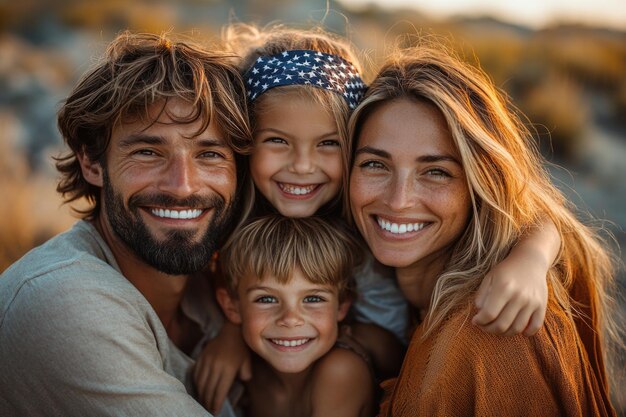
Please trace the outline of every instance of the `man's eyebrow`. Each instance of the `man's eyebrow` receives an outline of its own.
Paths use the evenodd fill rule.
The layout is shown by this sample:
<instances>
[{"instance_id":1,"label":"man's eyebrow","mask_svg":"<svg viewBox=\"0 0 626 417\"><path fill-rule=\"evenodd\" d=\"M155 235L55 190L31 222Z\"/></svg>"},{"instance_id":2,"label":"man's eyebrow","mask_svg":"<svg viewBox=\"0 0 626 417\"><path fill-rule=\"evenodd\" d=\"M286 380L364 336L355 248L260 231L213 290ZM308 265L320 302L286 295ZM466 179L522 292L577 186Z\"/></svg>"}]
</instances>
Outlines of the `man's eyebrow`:
<instances>
[{"instance_id":1,"label":"man's eyebrow","mask_svg":"<svg viewBox=\"0 0 626 417\"><path fill-rule=\"evenodd\" d=\"M203 138L197 140L197 145L201 147L228 147L228 145L223 140L215 138Z\"/></svg>"},{"instance_id":2,"label":"man's eyebrow","mask_svg":"<svg viewBox=\"0 0 626 417\"><path fill-rule=\"evenodd\" d=\"M165 138L156 135L152 135L137 133L139 134L132 134L123 138L119 144L120 147L125 148L140 144L147 145L160 145L166 143ZM199 147L227 147L227 144L222 140L215 138L203 138L201 139L194 139Z\"/></svg>"},{"instance_id":3,"label":"man's eyebrow","mask_svg":"<svg viewBox=\"0 0 626 417\"><path fill-rule=\"evenodd\" d=\"M139 144L154 145L158 145L164 143L164 138L155 135L139 134L132 134L125 137L120 141L119 146L125 148L133 146Z\"/></svg>"}]
</instances>

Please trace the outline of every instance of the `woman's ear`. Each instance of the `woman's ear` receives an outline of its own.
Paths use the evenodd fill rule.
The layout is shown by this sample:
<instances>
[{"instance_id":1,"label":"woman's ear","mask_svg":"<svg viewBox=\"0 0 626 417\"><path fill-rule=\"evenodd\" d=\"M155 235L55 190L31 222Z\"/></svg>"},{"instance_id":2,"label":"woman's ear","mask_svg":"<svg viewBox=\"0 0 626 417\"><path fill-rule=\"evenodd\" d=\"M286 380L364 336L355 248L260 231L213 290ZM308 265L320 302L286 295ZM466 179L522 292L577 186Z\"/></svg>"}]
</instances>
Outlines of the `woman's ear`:
<instances>
[{"instance_id":1,"label":"woman's ear","mask_svg":"<svg viewBox=\"0 0 626 417\"><path fill-rule=\"evenodd\" d=\"M234 299L230 294L226 288L218 288L216 291L216 296L218 303L221 307L227 319L231 322L239 325L242 323L238 300Z\"/></svg>"},{"instance_id":2,"label":"woman's ear","mask_svg":"<svg viewBox=\"0 0 626 417\"><path fill-rule=\"evenodd\" d=\"M338 319L338 321L342 321L346 316L348 312L352 302L352 300L348 297L339 304Z\"/></svg>"},{"instance_id":3,"label":"woman's ear","mask_svg":"<svg viewBox=\"0 0 626 417\"><path fill-rule=\"evenodd\" d=\"M90 184L99 187L103 187L103 170L100 162L92 161L84 152L77 154L77 158L79 162L84 179Z\"/></svg>"}]
</instances>

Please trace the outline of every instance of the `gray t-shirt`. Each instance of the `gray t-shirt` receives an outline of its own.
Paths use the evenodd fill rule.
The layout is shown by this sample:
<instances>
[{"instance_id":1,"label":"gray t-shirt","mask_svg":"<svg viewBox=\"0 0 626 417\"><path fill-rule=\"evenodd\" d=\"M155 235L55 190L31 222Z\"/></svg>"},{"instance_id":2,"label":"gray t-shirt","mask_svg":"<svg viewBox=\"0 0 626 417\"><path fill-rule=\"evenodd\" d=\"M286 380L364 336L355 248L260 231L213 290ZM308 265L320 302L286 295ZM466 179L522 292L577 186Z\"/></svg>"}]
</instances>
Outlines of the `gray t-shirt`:
<instances>
[{"instance_id":1,"label":"gray t-shirt","mask_svg":"<svg viewBox=\"0 0 626 417\"><path fill-rule=\"evenodd\" d=\"M157 315L145 298L121 273L111 251L94 227L85 221L79 221L71 230L32 250L0 276L0 416L207 416L211 415L193 398L190 368L194 361L172 343ZM197 356L205 342L216 335L223 322L207 277L197 276L191 279L182 303L183 312L203 329L204 336L191 356ZM229 415L231 411L227 405L224 415Z\"/></svg>"}]
</instances>

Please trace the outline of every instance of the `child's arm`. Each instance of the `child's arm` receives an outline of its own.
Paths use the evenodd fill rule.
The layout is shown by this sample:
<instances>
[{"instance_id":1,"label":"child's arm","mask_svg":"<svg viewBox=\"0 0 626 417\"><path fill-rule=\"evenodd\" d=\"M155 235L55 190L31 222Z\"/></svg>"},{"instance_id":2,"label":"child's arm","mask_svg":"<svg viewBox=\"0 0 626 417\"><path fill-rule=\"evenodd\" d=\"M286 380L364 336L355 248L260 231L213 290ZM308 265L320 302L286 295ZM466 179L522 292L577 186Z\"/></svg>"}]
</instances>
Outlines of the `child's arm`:
<instances>
[{"instance_id":1,"label":"child's arm","mask_svg":"<svg viewBox=\"0 0 626 417\"><path fill-rule=\"evenodd\" d=\"M373 416L375 412L375 384L370 371L364 360L355 353L346 349L334 348L317 362L313 376L311 397L312 409L311 417L325 417L329 416L346 417Z\"/></svg>"},{"instance_id":2,"label":"child's arm","mask_svg":"<svg viewBox=\"0 0 626 417\"><path fill-rule=\"evenodd\" d=\"M531 230L521 238L504 260L492 268L483 280L478 290L475 302L479 310L471 321L487 332L509 336L522 333L527 336L534 335L543 325L547 304L547 285L546 274L559 253L561 241L556 226L549 220L544 220L538 227Z\"/></svg>"},{"instance_id":3,"label":"child's arm","mask_svg":"<svg viewBox=\"0 0 626 417\"><path fill-rule=\"evenodd\" d=\"M237 374L241 380L248 380L252 377L251 366L251 359L249 350L242 337L240 326L225 320L224 324L218 335L205 346L195 366L194 373L194 378L200 401L211 413L218 414Z\"/></svg>"},{"instance_id":4,"label":"child's arm","mask_svg":"<svg viewBox=\"0 0 626 417\"><path fill-rule=\"evenodd\" d=\"M342 326L342 332L347 327L350 333L349 336L357 342L366 352L372 363L377 379L382 380L397 376L401 367L405 351L405 346L389 331L375 324L354 323L348 326ZM343 336L339 336L342 341L347 339Z\"/></svg>"}]
</instances>

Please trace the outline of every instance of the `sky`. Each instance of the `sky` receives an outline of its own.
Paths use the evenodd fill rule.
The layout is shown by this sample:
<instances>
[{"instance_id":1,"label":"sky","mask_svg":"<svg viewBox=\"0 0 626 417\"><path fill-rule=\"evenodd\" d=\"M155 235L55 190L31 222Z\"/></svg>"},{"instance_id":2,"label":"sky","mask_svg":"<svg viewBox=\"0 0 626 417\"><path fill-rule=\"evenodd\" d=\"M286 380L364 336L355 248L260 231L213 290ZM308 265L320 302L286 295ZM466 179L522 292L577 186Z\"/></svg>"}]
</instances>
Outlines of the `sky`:
<instances>
[{"instance_id":1,"label":"sky","mask_svg":"<svg viewBox=\"0 0 626 417\"><path fill-rule=\"evenodd\" d=\"M520 23L534 28L538 28L559 21L591 24L595 26L607 27L626 30L626 0L472 0L339 0L343 4L356 6L376 3L383 7L414 7L435 18L442 18L452 15L460 14L465 15L490 15L514 23Z\"/></svg>"}]
</instances>

